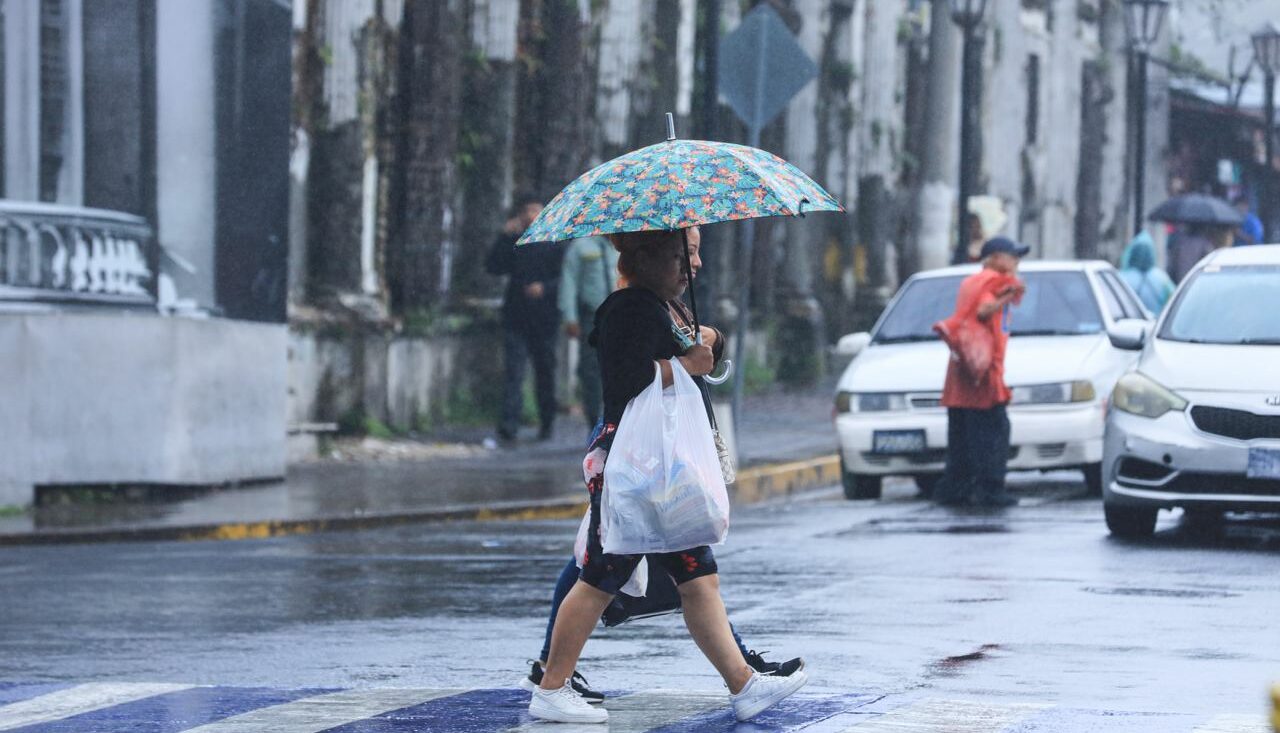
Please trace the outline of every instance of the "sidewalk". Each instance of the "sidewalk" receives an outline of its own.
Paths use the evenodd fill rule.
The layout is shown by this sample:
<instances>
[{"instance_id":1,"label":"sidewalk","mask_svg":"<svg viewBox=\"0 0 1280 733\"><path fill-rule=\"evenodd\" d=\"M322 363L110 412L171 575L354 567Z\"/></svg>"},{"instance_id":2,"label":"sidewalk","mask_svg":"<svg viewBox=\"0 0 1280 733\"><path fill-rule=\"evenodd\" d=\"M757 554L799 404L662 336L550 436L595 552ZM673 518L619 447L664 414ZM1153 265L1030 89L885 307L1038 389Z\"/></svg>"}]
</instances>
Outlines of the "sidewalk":
<instances>
[{"instance_id":1,"label":"sidewalk","mask_svg":"<svg viewBox=\"0 0 1280 733\"><path fill-rule=\"evenodd\" d=\"M544 443L523 440L512 447L484 448L482 431L466 437L470 441L425 450L436 458L398 457L395 443L352 452L363 460L321 459L293 465L282 482L194 493L170 500L149 500L64 504L40 507L20 516L0 518L0 545L139 540L242 539L341 529L358 529L443 519L551 518L580 515L586 505L580 466L587 429L572 417L561 418L554 438ZM818 486L827 486L839 480L830 410L833 381L800 393L778 392L747 398L739 439L740 478L730 492L737 503L751 503ZM401 452L409 456L420 455L422 446L411 445Z\"/></svg>"}]
</instances>

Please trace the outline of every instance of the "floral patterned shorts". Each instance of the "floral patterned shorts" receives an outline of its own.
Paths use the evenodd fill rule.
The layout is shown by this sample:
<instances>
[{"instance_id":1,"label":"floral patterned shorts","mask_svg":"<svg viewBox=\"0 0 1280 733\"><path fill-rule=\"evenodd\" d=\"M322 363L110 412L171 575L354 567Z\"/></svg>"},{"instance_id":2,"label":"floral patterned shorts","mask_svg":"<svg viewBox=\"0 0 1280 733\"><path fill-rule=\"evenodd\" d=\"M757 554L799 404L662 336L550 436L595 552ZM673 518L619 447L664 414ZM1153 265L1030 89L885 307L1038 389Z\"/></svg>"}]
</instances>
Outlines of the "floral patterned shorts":
<instances>
[{"instance_id":1,"label":"floral patterned shorts","mask_svg":"<svg viewBox=\"0 0 1280 733\"><path fill-rule=\"evenodd\" d=\"M580 575L581 580L606 593L617 594L631 577L643 557L649 558L650 572L662 571L667 573L678 586L701 577L717 574L718 570L712 549L705 545L677 552L654 554L604 554L600 539L600 502L603 486L604 465L616 429L615 425L605 425L593 442L584 461L584 476L590 496L590 523L588 529L586 551Z\"/></svg>"}]
</instances>

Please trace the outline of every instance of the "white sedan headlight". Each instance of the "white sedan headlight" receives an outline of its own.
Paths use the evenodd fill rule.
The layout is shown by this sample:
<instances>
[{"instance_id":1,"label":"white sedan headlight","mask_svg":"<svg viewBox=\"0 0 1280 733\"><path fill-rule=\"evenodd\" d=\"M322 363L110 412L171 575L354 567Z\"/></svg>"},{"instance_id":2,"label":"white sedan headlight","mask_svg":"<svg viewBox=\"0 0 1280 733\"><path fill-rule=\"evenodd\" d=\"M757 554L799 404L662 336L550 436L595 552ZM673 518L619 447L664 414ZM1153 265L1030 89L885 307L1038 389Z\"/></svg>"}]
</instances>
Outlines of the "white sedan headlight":
<instances>
[{"instance_id":1,"label":"white sedan headlight","mask_svg":"<svg viewBox=\"0 0 1280 733\"><path fill-rule=\"evenodd\" d=\"M1091 381L1086 380L1077 381L1034 385L1016 386L1011 388L1011 404L1019 405L1065 404L1092 401L1096 396L1096 392Z\"/></svg>"},{"instance_id":2,"label":"white sedan headlight","mask_svg":"<svg viewBox=\"0 0 1280 733\"><path fill-rule=\"evenodd\" d=\"M1113 392L1111 402L1115 409L1128 413L1149 418L1157 418L1171 411L1183 411L1187 405L1186 400L1143 374L1135 371L1124 375L1119 379Z\"/></svg>"},{"instance_id":3,"label":"white sedan headlight","mask_svg":"<svg viewBox=\"0 0 1280 733\"><path fill-rule=\"evenodd\" d=\"M906 395L902 393L858 393L843 391L837 393L836 400L836 413L853 413L899 411L907 409Z\"/></svg>"}]
</instances>

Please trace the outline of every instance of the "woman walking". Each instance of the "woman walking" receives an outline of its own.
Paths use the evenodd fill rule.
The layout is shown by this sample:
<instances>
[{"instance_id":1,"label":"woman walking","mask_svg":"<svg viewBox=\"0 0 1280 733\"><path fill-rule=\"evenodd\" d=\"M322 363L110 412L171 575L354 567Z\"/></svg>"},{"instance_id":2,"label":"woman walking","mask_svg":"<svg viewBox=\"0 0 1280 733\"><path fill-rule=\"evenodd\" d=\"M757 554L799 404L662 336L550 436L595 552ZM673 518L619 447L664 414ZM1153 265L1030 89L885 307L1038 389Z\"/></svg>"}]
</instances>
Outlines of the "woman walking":
<instances>
[{"instance_id":1,"label":"woman walking","mask_svg":"<svg viewBox=\"0 0 1280 733\"><path fill-rule=\"evenodd\" d=\"M620 253L618 268L628 286L612 294L596 313L592 343L598 348L603 385L604 425L583 463L590 497L590 517L587 545L580 577L560 607L553 629L551 648L539 688L534 691L528 710L533 717L556 722L607 722L608 712L590 705L566 684L600 615L631 576L644 555L604 554L600 536L600 508L605 463L626 405L654 382L655 368L660 370L664 388L675 383L670 360L675 358L695 380L714 369L713 344L704 343L718 335L711 329L703 329L703 343L688 346L679 339L666 303L680 297L689 285L681 233L670 230L613 234L610 239ZM731 632L720 593L716 562L710 548L704 545L675 552L647 555L651 568L669 574L678 587L690 636L726 682L737 719L747 720L795 692L808 681L803 669L788 677L761 676L747 665Z\"/></svg>"}]
</instances>

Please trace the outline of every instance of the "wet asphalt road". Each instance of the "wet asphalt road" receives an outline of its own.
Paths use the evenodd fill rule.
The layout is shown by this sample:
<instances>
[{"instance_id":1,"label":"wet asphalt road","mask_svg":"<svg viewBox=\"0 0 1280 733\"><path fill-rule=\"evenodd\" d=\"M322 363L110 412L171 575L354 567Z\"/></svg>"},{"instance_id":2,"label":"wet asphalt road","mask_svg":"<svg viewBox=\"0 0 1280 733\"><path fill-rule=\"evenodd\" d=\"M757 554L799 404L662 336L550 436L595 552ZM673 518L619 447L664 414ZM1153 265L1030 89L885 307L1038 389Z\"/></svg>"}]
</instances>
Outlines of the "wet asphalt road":
<instances>
[{"instance_id":1,"label":"wet asphalt road","mask_svg":"<svg viewBox=\"0 0 1280 733\"><path fill-rule=\"evenodd\" d=\"M796 502L738 510L728 545L717 550L730 615L750 645L777 658L804 655L813 691L886 695L918 693L1108 710L1206 714L1260 711L1266 685L1280 678L1280 523L1258 519L1230 523L1222 532L1194 531L1166 513L1154 540L1131 544L1108 539L1098 501L1078 497L1081 488L1070 474L1018 483L1023 505L1001 515L955 514L915 500L909 483L889 483L882 502L845 502L834 490ZM282 687L512 687L540 646L551 584L569 554L576 521L453 523L258 541L89 545L0 549L0 681L134 681ZM596 633L580 667L602 689L687 688L716 693L719 681L688 639L678 617L664 617Z\"/></svg>"}]
</instances>

